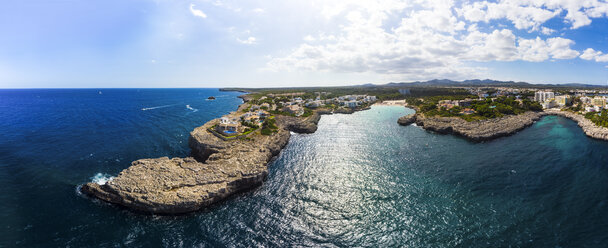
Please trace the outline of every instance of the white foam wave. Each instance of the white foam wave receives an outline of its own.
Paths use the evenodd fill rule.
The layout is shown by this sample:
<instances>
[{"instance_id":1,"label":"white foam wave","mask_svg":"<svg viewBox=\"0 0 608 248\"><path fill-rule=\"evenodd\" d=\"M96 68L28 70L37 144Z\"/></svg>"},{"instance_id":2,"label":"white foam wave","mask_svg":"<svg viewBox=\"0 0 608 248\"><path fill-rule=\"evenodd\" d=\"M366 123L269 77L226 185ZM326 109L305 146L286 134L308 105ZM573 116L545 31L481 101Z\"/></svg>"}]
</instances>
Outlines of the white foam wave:
<instances>
[{"instance_id":1,"label":"white foam wave","mask_svg":"<svg viewBox=\"0 0 608 248\"><path fill-rule=\"evenodd\" d=\"M161 105L163 106L159 106L151 107L143 108L140 110L144 111L156 109L169 107L174 105Z\"/></svg>"},{"instance_id":2,"label":"white foam wave","mask_svg":"<svg viewBox=\"0 0 608 248\"><path fill-rule=\"evenodd\" d=\"M107 174L103 173L97 173L96 175L91 178L92 182L93 182L100 185L104 185L108 182L115 178Z\"/></svg>"}]
</instances>

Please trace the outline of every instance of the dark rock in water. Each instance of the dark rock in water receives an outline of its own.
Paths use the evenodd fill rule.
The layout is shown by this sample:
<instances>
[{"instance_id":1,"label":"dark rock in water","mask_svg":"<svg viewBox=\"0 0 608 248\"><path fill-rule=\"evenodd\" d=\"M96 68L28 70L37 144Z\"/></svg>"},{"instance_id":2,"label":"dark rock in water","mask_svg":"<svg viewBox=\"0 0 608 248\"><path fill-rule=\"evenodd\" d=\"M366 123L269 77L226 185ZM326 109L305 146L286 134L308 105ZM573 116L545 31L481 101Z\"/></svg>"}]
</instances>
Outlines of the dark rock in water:
<instances>
[{"instance_id":1,"label":"dark rock in water","mask_svg":"<svg viewBox=\"0 0 608 248\"><path fill-rule=\"evenodd\" d=\"M213 100L217 99L213 96L211 96L207 98L209 99L207 100Z\"/></svg>"},{"instance_id":2,"label":"dark rock in water","mask_svg":"<svg viewBox=\"0 0 608 248\"><path fill-rule=\"evenodd\" d=\"M400 125L406 126L411 124L415 122L416 120L416 114L410 114L399 118L397 122L398 122L399 126Z\"/></svg>"}]
</instances>

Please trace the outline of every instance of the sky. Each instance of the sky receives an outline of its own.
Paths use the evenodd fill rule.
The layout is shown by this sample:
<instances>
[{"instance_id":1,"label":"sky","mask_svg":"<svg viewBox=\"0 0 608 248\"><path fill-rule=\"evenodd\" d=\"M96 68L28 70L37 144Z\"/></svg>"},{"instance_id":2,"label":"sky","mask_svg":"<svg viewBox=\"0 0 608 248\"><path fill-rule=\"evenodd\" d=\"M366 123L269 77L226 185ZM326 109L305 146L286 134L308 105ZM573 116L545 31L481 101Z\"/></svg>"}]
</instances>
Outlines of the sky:
<instances>
[{"instance_id":1,"label":"sky","mask_svg":"<svg viewBox=\"0 0 608 248\"><path fill-rule=\"evenodd\" d=\"M240 87L331 86L441 79L486 79L523 81L533 83L565 83L608 84L608 0L520 0L486 1L367 0L363 1L331 0L286 0L278 1L254 0L22 0L0 2L0 88L49 88Z\"/></svg>"}]
</instances>

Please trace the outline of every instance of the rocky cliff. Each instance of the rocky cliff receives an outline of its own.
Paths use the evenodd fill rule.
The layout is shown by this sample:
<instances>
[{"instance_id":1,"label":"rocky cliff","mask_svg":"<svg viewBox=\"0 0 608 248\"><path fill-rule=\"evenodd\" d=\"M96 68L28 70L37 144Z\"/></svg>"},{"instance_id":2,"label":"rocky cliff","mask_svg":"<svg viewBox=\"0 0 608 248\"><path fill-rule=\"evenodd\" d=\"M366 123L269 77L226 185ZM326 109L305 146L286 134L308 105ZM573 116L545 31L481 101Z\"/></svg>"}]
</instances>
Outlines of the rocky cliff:
<instances>
[{"instance_id":1,"label":"rocky cliff","mask_svg":"<svg viewBox=\"0 0 608 248\"><path fill-rule=\"evenodd\" d=\"M294 132L301 133L313 133L317 130L318 126L317 125L321 117L320 113L315 112L310 116L303 118L294 117L290 116L276 116L277 121L284 127L289 130Z\"/></svg>"},{"instance_id":2,"label":"rocky cliff","mask_svg":"<svg viewBox=\"0 0 608 248\"><path fill-rule=\"evenodd\" d=\"M142 159L133 162L130 167L122 171L113 179L102 185L95 183L88 183L82 186L81 191L102 200L145 212L160 214L179 214L198 210L213 203L220 201L235 193L255 187L261 184L268 174L267 165L270 160L279 153L288 142L290 135L290 131L309 133L316 131L320 116L316 114L306 118L277 118L278 131L271 136L253 135L248 139L239 139L228 141L223 141L207 131L207 128L212 126L216 120L211 121L202 126L195 129L190 133L189 142L192 157L170 159L166 157L151 159Z\"/></svg>"},{"instance_id":3,"label":"rocky cliff","mask_svg":"<svg viewBox=\"0 0 608 248\"><path fill-rule=\"evenodd\" d=\"M478 121L473 121L469 122L457 117L429 117L419 114L416 117L416 124L422 127L426 130L434 131L440 133L451 133L462 136L473 141L483 141L510 135L519 131L526 127L531 125L543 116L544 112L528 112L518 115L510 115L499 118L489 119Z\"/></svg>"},{"instance_id":4,"label":"rocky cliff","mask_svg":"<svg viewBox=\"0 0 608 248\"><path fill-rule=\"evenodd\" d=\"M411 124L415 122L416 120L416 114L411 114L407 115L400 117L397 121L399 125L406 126Z\"/></svg>"},{"instance_id":5,"label":"rocky cliff","mask_svg":"<svg viewBox=\"0 0 608 248\"><path fill-rule=\"evenodd\" d=\"M531 125L542 117L548 115L556 115L565 117L576 121L588 137L604 140L608 140L608 128L600 127L596 125L582 115L570 112L557 110L547 110L542 112L528 112L518 115L510 115L500 118L469 122L457 117L428 117L421 114L410 115L402 117L398 120L399 124L406 125L413 119L420 126L426 130L447 134L448 133L459 135L473 141L484 141L510 135L519 131Z\"/></svg>"}]
</instances>

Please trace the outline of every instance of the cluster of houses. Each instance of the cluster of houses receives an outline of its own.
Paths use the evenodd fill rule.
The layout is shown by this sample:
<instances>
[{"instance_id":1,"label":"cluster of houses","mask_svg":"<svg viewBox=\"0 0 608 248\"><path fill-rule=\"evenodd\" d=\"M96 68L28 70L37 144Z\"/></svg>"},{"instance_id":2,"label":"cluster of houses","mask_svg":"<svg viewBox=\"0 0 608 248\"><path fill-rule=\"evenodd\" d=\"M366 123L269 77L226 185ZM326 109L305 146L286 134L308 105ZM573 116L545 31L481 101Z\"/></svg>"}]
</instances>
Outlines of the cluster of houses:
<instances>
[{"instance_id":1,"label":"cluster of houses","mask_svg":"<svg viewBox=\"0 0 608 248\"><path fill-rule=\"evenodd\" d=\"M295 93L269 94L257 100L258 104L251 105L244 114L232 113L221 118L215 127L215 131L225 136L233 136L244 132L253 126L261 126L266 119L270 117L270 111L280 110L299 117L305 113L305 108L316 108L323 107L329 104L334 104L340 106L351 108L355 108L368 103L372 103L377 100L375 96L361 95L349 95L337 97L329 99L320 99L330 94L329 92L316 92L317 97L314 99L302 99L303 93ZM275 97L292 97L287 101L275 102L266 100Z\"/></svg>"},{"instance_id":2,"label":"cluster of houses","mask_svg":"<svg viewBox=\"0 0 608 248\"><path fill-rule=\"evenodd\" d=\"M491 88L495 91L491 93L485 90L488 88L484 88L479 87L475 88L467 88L467 89L472 95L476 95L480 98L495 97L502 96L515 95L520 94L521 90L516 88L501 87L493 88Z\"/></svg>"},{"instance_id":3,"label":"cluster of houses","mask_svg":"<svg viewBox=\"0 0 608 248\"><path fill-rule=\"evenodd\" d=\"M251 126L260 126L270 115L268 111L258 109L254 110L249 109L251 110L239 116L233 113L229 115L223 116L217 124L214 130L225 136L232 136L244 132L248 127L241 124L245 123Z\"/></svg>"},{"instance_id":4,"label":"cluster of houses","mask_svg":"<svg viewBox=\"0 0 608 248\"><path fill-rule=\"evenodd\" d=\"M534 100L541 103L544 109L550 108L563 107L572 104L573 98L571 95L557 95L553 92L549 91L537 91L534 96ZM598 112L604 109L608 109L608 106L606 106L607 100L605 96L593 96L591 97L584 94L580 94L580 103L585 112Z\"/></svg>"},{"instance_id":5,"label":"cluster of houses","mask_svg":"<svg viewBox=\"0 0 608 248\"><path fill-rule=\"evenodd\" d=\"M608 108L606 105L607 104L607 100L605 96L596 96L592 97L584 96L579 98L581 99L580 100L583 105L585 113L586 112L599 112L604 109Z\"/></svg>"},{"instance_id":6,"label":"cluster of houses","mask_svg":"<svg viewBox=\"0 0 608 248\"><path fill-rule=\"evenodd\" d=\"M280 107L281 111L287 112L296 116L301 116L304 112L305 108L317 108L324 107L327 105L332 104L349 108L356 108L364 104L371 103L375 102L377 100L376 96L360 95L349 95L341 96L333 98L326 99L322 99L322 96L330 93L324 92L317 92L317 97L314 99L303 99L300 97L295 97L288 101L284 102L279 102L277 107L270 106L275 108Z\"/></svg>"},{"instance_id":7,"label":"cluster of houses","mask_svg":"<svg viewBox=\"0 0 608 248\"><path fill-rule=\"evenodd\" d=\"M452 108L457 106L463 108L460 112L460 114L464 114L467 115L475 113L475 110L471 108L467 108L471 106L473 99L467 99L469 98L462 100L442 100L438 102L438 108L452 109Z\"/></svg>"}]
</instances>

